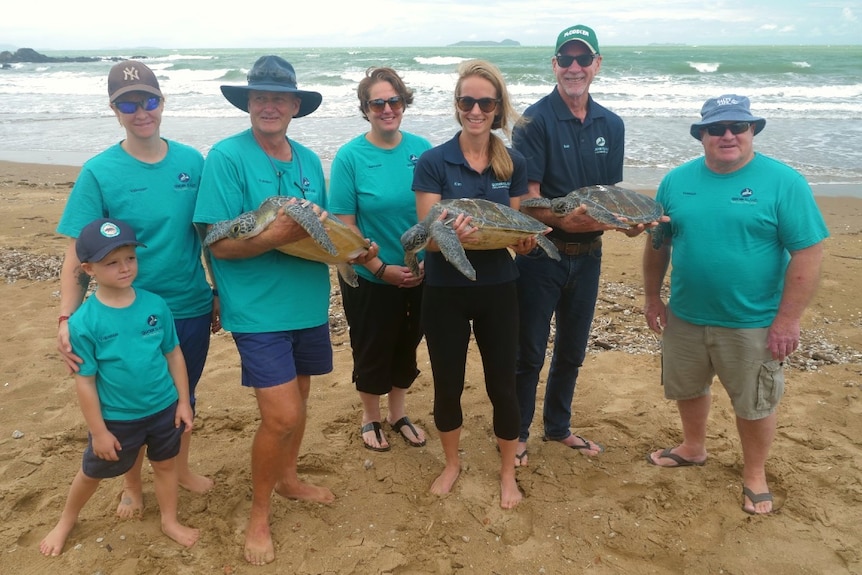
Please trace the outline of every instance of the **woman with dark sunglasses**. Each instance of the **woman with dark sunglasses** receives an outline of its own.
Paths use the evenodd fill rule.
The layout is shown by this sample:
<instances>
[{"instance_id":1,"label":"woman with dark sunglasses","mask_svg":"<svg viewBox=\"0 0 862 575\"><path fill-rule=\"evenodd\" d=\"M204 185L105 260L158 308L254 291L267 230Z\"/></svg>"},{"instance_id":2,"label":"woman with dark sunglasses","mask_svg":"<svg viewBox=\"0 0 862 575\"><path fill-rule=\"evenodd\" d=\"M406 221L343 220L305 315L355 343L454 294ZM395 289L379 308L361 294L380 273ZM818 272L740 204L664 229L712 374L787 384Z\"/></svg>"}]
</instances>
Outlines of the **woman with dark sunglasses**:
<instances>
[{"instance_id":1,"label":"woman with dark sunglasses","mask_svg":"<svg viewBox=\"0 0 862 575\"><path fill-rule=\"evenodd\" d=\"M332 165L330 188L330 210L364 237L372 238L379 247L379 256L356 267L359 277L358 288L349 287L339 278L345 315L350 327L350 336L354 365L352 378L362 402L361 440L366 448L375 451L389 451L391 446L381 428L380 396L387 395L389 427L413 447L423 447L426 442L424 431L406 416L406 393L418 375L416 349L422 337L419 316L422 294L422 276L414 276L404 262L404 250L400 242L401 233L416 222L415 199L411 191L414 169L420 155L432 146L426 139L400 130L403 113L413 101L413 92L392 68L369 68L357 88L360 112L370 125L370 130L348 142L338 150Z\"/></svg>"},{"instance_id":2,"label":"woman with dark sunglasses","mask_svg":"<svg viewBox=\"0 0 862 575\"><path fill-rule=\"evenodd\" d=\"M138 254L139 271L135 286L155 293L166 300L174 318L188 373L191 405L195 406L195 389L203 370L209 347L210 333L220 329L218 305L201 263L201 240L192 222L192 217L203 165L203 157L195 148L160 137L160 126L165 102L156 74L140 61L128 60L113 65L108 76L109 105L125 133L125 138L87 161L82 167L56 231L69 237L61 272L60 309L58 333L58 349L70 373L77 372L82 361L71 348L67 320L84 301L90 279L82 269L75 250L76 240L82 228L93 220L106 217L122 219L133 227L139 240L149 247ZM123 519L140 515L143 509L141 467L145 450L141 450L135 465L124 477L124 487L116 513ZM188 463L190 435L184 433L177 462L179 484L190 491L202 493L214 486L212 480L191 470Z\"/></svg>"},{"instance_id":3,"label":"woman with dark sunglasses","mask_svg":"<svg viewBox=\"0 0 862 575\"><path fill-rule=\"evenodd\" d=\"M448 263L432 240L426 248L425 265L426 280L421 317L431 362L435 389L434 418L445 456L445 467L431 485L431 492L438 495L449 493L460 475L459 443L463 421L461 398L464 389L466 361L471 329L482 358L486 390L493 408L493 427L501 457L500 480L500 506L507 509L514 507L523 499L515 478L514 460L519 429L519 413L515 388L515 359L517 350L518 312L516 289L517 270L508 249L467 250L467 256L476 271L476 281L469 280ZM456 118L462 129L450 140L424 154L417 165L413 184L419 221L424 219L436 203L444 199L481 198L519 209L521 197L527 193L526 161L521 154L507 147L494 130L509 134L517 115L513 108L501 72L492 64L478 59L461 64L453 101ZM471 218L460 215L451 224L462 244L469 244L477 228L471 227ZM528 253L538 245L531 236L511 248L518 253Z\"/></svg>"}]
</instances>

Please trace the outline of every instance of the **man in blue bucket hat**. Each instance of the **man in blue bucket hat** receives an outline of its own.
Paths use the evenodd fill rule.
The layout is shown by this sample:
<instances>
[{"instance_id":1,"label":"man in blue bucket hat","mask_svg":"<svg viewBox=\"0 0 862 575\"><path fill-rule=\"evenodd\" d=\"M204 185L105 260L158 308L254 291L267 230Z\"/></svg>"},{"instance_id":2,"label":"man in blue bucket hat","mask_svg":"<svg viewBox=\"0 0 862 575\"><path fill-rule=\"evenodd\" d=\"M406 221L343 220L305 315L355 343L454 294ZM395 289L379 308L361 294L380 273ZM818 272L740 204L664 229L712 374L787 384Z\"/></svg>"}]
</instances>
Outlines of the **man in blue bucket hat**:
<instances>
[{"instance_id":1,"label":"man in blue bucket hat","mask_svg":"<svg viewBox=\"0 0 862 575\"><path fill-rule=\"evenodd\" d=\"M280 209L276 220L256 237L243 240L224 238L210 245L213 268L219 286L223 328L231 331L241 359L242 385L253 388L262 418L252 444L252 504L243 553L250 564L261 565L273 561L275 556L269 521L272 491L286 498L328 503L335 499L330 489L301 481L297 474L297 460L304 431L311 376L332 371L332 353L328 326L329 276L327 265L287 255L273 248L308 237L306 232ZM276 55L260 57L248 73L246 85L221 86L222 93L231 104L250 115L251 128L214 144L206 159L193 221L209 225L255 209L269 196L288 196L310 200L325 210L326 202L325 180L321 162L314 152L286 136L291 120L313 113L323 101L319 92L299 89L293 65Z\"/></svg>"},{"instance_id":2,"label":"man in blue bucket hat","mask_svg":"<svg viewBox=\"0 0 862 575\"><path fill-rule=\"evenodd\" d=\"M671 221L662 224L664 243L658 250L648 242L644 252L645 316L650 329L662 335L662 382L666 399L676 400L682 424L683 443L647 453L647 463L666 468L704 465L707 459L706 426L711 404L710 387L717 375L732 402L743 453L742 510L750 514L769 514L776 508L767 483L765 465L776 431L778 405L784 390L783 362L799 345L801 316L817 287L827 229L805 177L785 164L753 151L753 137L764 129L766 120L751 113L749 98L730 93L706 100L701 111L701 120L691 125L690 134L702 143L704 155L669 172L661 182L656 196ZM660 298L667 266L672 268L668 305Z\"/></svg>"}]
</instances>

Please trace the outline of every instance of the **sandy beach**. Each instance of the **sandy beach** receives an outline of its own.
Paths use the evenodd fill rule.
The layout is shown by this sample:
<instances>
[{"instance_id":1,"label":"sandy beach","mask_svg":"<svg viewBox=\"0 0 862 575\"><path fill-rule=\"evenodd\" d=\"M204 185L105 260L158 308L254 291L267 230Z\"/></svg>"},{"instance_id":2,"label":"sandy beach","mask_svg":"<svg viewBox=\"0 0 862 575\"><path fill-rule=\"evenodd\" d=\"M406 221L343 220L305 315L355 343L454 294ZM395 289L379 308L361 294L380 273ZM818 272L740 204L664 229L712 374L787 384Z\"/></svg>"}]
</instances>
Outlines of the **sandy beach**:
<instances>
[{"instance_id":1,"label":"sandy beach","mask_svg":"<svg viewBox=\"0 0 862 575\"><path fill-rule=\"evenodd\" d=\"M526 499L513 511L499 508L498 459L478 354L473 347L468 366L462 446L463 473L450 496L432 496L427 489L444 464L431 413L433 390L425 345L419 345L422 373L408 396L409 415L427 431L427 447L412 449L390 432L391 452L377 453L363 449L359 434L361 408L351 381L351 353L338 293L333 293L331 312L335 370L313 380L308 424L299 463L301 476L331 488L338 498L330 505L276 500L272 521L277 560L264 568L246 565L241 553L250 502L250 447L258 416L253 394L239 385L239 359L229 333L215 333L199 392L191 465L215 480L215 488L202 496L180 491L180 520L201 530L200 542L186 550L161 534L150 469L145 466L145 512L141 520L123 521L114 515L121 479L106 480L84 510L60 557L44 558L37 544L57 521L86 442L87 429L77 404L72 377L66 375L55 346L61 256L68 240L54 231L78 171L77 167L0 162L0 342L0 573L133 575L281 573L326 574L740 574L780 573L784 575L862 573L862 345L862 198L818 197L830 230L820 290L803 318L803 347L790 359L777 436L766 470L779 512L756 518L741 511L741 452L729 401L721 386L716 385L708 435L709 461L702 467L663 469L648 465L643 456L652 449L675 445L681 438L676 408L661 395L659 340L649 332L641 314L641 240L606 233L603 278L589 354L579 380L573 408L573 429L606 446L606 453L592 459L541 438L541 415L534 420L528 467L517 472Z\"/></svg>"}]
</instances>

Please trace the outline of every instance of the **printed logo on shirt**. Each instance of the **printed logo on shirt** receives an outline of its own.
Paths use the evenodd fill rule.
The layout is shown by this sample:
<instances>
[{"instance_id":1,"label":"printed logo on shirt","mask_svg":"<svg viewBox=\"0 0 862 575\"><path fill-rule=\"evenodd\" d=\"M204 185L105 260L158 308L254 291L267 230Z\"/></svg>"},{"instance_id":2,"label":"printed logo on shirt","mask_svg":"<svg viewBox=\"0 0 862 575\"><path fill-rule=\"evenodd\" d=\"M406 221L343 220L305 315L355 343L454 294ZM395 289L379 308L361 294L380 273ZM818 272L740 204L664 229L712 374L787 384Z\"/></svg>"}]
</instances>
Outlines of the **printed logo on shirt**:
<instances>
[{"instance_id":1,"label":"printed logo on shirt","mask_svg":"<svg viewBox=\"0 0 862 575\"><path fill-rule=\"evenodd\" d=\"M192 189L196 189L197 186L192 182L191 175L184 172L180 172L177 176L178 183L174 185L174 189L177 191Z\"/></svg>"},{"instance_id":2,"label":"printed logo on shirt","mask_svg":"<svg viewBox=\"0 0 862 575\"><path fill-rule=\"evenodd\" d=\"M456 181L451 184L455 187L462 187L463 185L464 184L460 181Z\"/></svg>"},{"instance_id":3,"label":"printed logo on shirt","mask_svg":"<svg viewBox=\"0 0 862 575\"><path fill-rule=\"evenodd\" d=\"M98 341L101 342L105 342L109 341L118 337L118 332L112 332L114 333L105 334L98 337Z\"/></svg>"},{"instance_id":4,"label":"printed logo on shirt","mask_svg":"<svg viewBox=\"0 0 862 575\"><path fill-rule=\"evenodd\" d=\"M409 161L408 167L415 167L418 161L419 157L415 154L410 154L408 159Z\"/></svg>"},{"instance_id":5,"label":"printed logo on shirt","mask_svg":"<svg viewBox=\"0 0 862 575\"><path fill-rule=\"evenodd\" d=\"M150 328L142 330L141 335L145 337L148 336L160 334L162 330L162 328L159 324L160 321L158 316L152 313L146 320L147 325L151 326Z\"/></svg>"},{"instance_id":6,"label":"printed logo on shirt","mask_svg":"<svg viewBox=\"0 0 862 575\"><path fill-rule=\"evenodd\" d=\"M753 190L749 188L744 188L739 192L737 196L731 198L731 203L738 204L753 205L758 203L758 201L754 194Z\"/></svg>"},{"instance_id":7,"label":"printed logo on shirt","mask_svg":"<svg viewBox=\"0 0 862 575\"><path fill-rule=\"evenodd\" d=\"M382 163L377 163L375 164L370 164L365 167L368 169L373 169L382 167Z\"/></svg>"},{"instance_id":8,"label":"printed logo on shirt","mask_svg":"<svg viewBox=\"0 0 862 575\"><path fill-rule=\"evenodd\" d=\"M609 148L607 147L605 138L601 136L596 138L595 143L594 153L598 155L603 154L605 155L609 153Z\"/></svg>"},{"instance_id":9,"label":"printed logo on shirt","mask_svg":"<svg viewBox=\"0 0 862 575\"><path fill-rule=\"evenodd\" d=\"M510 189L511 185L511 180L507 181L498 181L492 182L491 187L493 190L502 189Z\"/></svg>"}]
</instances>

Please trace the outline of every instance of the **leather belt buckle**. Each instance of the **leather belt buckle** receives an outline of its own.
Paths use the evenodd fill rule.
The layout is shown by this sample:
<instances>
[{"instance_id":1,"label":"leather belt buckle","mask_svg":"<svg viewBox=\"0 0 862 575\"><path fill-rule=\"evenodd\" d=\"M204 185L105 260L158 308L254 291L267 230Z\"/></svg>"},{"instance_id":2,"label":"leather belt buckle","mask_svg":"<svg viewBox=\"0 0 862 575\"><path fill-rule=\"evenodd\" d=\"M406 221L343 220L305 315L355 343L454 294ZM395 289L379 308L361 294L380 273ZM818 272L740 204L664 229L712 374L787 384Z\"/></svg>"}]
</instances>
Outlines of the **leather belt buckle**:
<instances>
[{"instance_id":1,"label":"leather belt buckle","mask_svg":"<svg viewBox=\"0 0 862 575\"><path fill-rule=\"evenodd\" d=\"M557 248L560 253L569 256L575 256L588 255L601 246L601 238L597 238L591 242L564 242L551 236L550 240Z\"/></svg>"}]
</instances>

